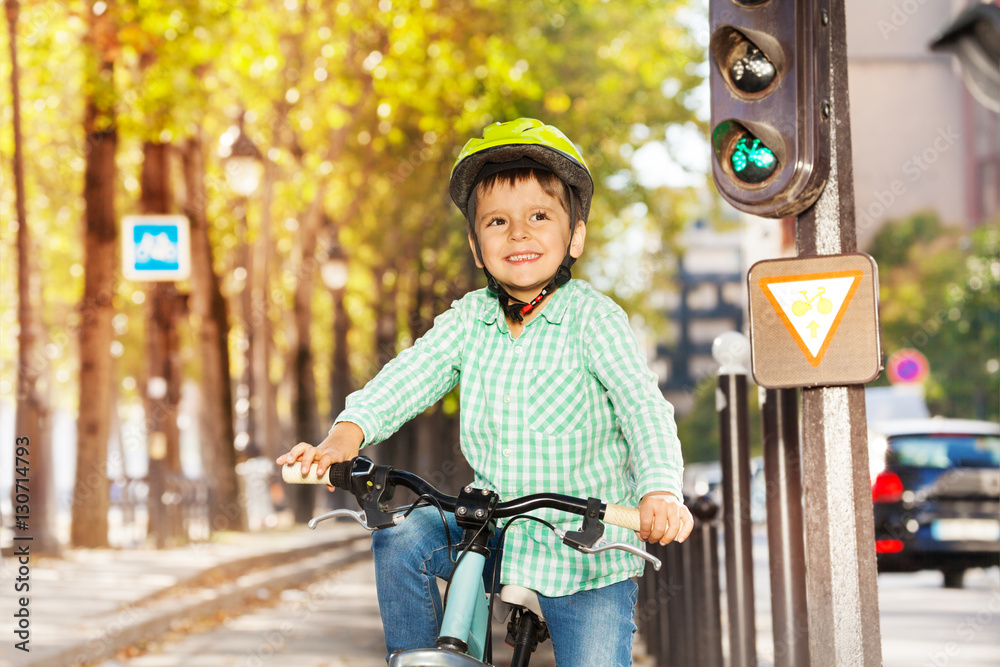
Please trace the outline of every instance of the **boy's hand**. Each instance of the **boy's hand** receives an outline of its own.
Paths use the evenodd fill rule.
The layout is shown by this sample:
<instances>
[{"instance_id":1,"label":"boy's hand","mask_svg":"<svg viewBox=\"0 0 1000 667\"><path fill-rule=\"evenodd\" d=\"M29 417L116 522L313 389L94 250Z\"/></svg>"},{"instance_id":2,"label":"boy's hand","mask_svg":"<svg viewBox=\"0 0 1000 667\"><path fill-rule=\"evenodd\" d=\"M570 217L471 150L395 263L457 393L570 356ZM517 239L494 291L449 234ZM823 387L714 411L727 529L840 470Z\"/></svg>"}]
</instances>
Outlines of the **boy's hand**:
<instances>
[{"instance_id":1,"label":"boy's hand","mask_svg":"<svg viewBox=\"0 0 1000 667\"><path fill-rule=\"evenodd\" d=\"M303 475L308 473L313 463L317 463L317 473L320 477L332 464L350 460L358 455L360 446L364 440L364 434L356 424L349 422L340 422L333 429L327 437L317 446L313 446L308 443L301 442L296 445L287 453L276 458L277 465L285 465L300 461Z\"/></svg>"},{"instance_id":2,"label":"boy's hand","mask_svg":"<svg viewBox=\"0 0 1000 667\"><path fill-rule=\"evenodd\" d=\"M683 542L689 535L693 527L693 519L687 507L674 494L667 492L652 492L645 495L641 500L638 507L640 514L640 530L638 535L643 541L665 545L673 541Z\"/></svg>"}]
</instances>

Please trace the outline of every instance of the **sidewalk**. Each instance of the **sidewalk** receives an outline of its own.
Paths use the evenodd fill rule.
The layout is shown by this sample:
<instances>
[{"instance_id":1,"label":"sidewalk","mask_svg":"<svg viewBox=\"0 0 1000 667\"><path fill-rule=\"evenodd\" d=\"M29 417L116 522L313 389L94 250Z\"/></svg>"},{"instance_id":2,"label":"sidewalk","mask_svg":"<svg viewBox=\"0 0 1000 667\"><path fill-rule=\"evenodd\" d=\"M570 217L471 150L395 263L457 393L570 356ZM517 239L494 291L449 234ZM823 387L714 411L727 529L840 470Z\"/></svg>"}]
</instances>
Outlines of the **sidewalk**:
<instances>
[{"instance_id":1,"label":"sidewalk","mask_svg":"<svg viewBox=\"0 0 1000 667\"><path fill-rule=\"evenodd\" d=\"M29 565L27 592L18 592L19 564L15 558L5 557L0 568L0 583L2 587L0 667L68 667L107 660L119 649L162 634L179 621L191 620L241 605L244 601L303 584L321 574L369 556L368 533L356 525L340 522L323 524L315 532L302 527L256 533L223 533L212 541L164 550L69 550L59 559L32 558ZM27 608L30 625L29 652L18 650L18 619L13 614ZM28 599L27 607L19 603L21 595Z\"/></svg>"}]
</instances>

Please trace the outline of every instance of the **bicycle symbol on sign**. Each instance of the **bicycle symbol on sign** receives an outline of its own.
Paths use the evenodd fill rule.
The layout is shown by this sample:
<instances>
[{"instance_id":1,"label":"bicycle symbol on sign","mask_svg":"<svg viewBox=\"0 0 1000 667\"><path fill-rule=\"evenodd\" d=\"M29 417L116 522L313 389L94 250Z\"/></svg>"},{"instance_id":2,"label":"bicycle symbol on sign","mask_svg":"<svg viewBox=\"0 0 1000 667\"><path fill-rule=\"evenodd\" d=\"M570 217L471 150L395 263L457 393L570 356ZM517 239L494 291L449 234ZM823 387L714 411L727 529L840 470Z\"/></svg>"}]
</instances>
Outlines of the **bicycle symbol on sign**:
<instances>
[{"instance_id":1,"label":"bicycle symbol on sign","mask_svg":"<svg viewBox=\"0 0 1000 667\"><path fill-rule=\"evenodd\" d=\"M819 299L816 305L816 309L819 313L824 315L830 313L833 308L833 301L822 296L826 292L826 287L817 287L818 292L811 298L808 297L808 290L802 290L803 299L795 301L792 305L792 311L795 316L801 316L813 308L812 302Z\"/></svg>"}]
</instances>

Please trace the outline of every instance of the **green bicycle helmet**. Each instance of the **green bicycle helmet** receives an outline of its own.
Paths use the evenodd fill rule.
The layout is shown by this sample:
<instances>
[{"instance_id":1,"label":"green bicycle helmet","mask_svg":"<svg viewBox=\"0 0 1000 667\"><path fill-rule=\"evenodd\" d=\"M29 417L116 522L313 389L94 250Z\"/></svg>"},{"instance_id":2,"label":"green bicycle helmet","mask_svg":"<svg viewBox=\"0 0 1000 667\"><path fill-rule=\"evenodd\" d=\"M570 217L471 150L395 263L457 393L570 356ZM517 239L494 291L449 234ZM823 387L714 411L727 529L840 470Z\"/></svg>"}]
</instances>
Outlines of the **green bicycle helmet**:
<instances>
[{"instance_id":1,"label":"green bicycle helmet","mask_svg":"<svg viewBox=\"0 0 1000 667\"><path fill-rule=\"evenodd\" d=\"M510 169L529 168L550 171L562 180L570 189L570 221L572 230L578 220L587 221L594 189L593 179L584 159L570 140L557 128L528 117L503 123L497 122L485 128L482 138L470 139L462 149L451 172L450 195L469 223L477 254L482 255L474 230L475 204L474 192L477 185L493 174ZM512 298L484 267L490 291L497 296L504 311L512 320L519 321L548 295L571 278L570 268L575 260L568 249L556 273L539 295L528 304ZM575 203L579 201L580 215L576 216Z\"/></svg>"},{"instance_id":2,"label":"green bicycle helmet","mask_svg":"<svg viewBox=\"0 0 1000 667\"><path fill-rule=\"evenodd\" d=\"M462 149L451 172L450 185L451 198L468 220L470 198L478 182L498 171L524 165L505 164L528 158L540 164L555 174L571 188L581 205L581 220L587 221L594 189L591 173L582 156L570 140L557 128L530 118L520 118L513 121L495 123L485 128L482 137L470 139Z\"/></svg>"}]
</instances>

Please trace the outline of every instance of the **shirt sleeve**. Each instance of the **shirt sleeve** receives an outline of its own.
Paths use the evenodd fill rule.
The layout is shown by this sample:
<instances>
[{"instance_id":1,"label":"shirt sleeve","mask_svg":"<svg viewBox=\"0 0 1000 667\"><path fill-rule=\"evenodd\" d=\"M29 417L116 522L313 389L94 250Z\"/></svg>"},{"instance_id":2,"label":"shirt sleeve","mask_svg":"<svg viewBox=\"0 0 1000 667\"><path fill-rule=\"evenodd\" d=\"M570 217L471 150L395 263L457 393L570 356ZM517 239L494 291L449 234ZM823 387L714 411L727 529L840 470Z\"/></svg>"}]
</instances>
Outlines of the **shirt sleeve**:
<instances>
[{"instance_id":1,"label":"shirt sleeve","mask_svg":"<svg viewBox=\"0 0 1000 667\"><path fill-rule=\"evenodd\" d=\"M435 318L432 328L408 348L388 363L361 389L349 395L346 400L346 409L337 416L334 425L345 420L359 426L364 434L362 447L378 443L389 437L405 423L435 403L457 384L461 373L464 338L468 331L460 305L457 301L452 308Z\"/></svg>"},{"instance_id":2,"label":"shirt sleeve","mask_svg":"<svg viewBox=\"0 0 1000 667\"><path fill-rule=\"evenodd\" d=\"M633 473L636 479L638 499L653 491L669 491L682 500L683 461L671 404L665 399L659 389L657 377L648 367L624 312L618 308L601 314L589 329L590 338L588 348L591 370L604 387L613 405L617 421L629 445Z\"/></svg>"}]
</instances>

